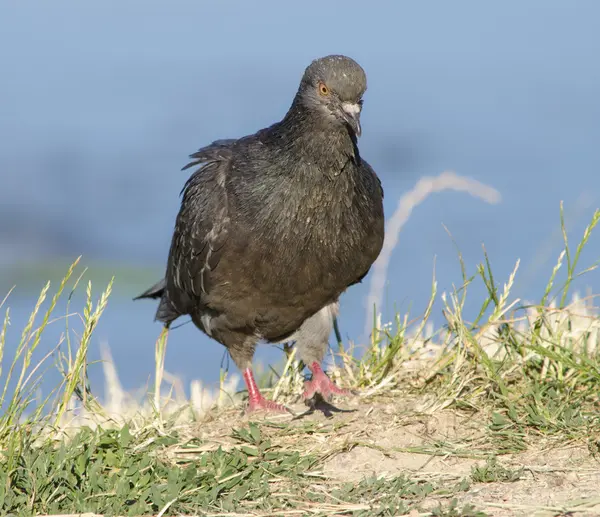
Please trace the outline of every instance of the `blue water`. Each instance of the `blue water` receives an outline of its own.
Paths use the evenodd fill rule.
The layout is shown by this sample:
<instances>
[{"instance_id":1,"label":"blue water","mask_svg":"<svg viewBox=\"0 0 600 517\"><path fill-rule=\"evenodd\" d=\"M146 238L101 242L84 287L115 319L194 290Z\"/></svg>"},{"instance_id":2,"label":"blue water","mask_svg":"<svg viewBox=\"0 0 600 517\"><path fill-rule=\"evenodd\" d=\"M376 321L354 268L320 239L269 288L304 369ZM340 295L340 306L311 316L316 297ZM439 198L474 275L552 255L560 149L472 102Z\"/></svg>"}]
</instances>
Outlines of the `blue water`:
<instances>
[{"instance_id":1,"label":"blue water","mask_svg":"<svg viewBox=\"0 0 600 517\"><path fill-rule=\"evenodd\" d=\"M182 186L188 174L179 171L189 153L215 139L246 135L283 117L304 69L313 58L332 53L350 54L367 70L369 84L364 111L361 150L383 179L387 214L391 214L399 197L425 175L436 175L448 168L497 188L503 197L499 205L488 205L463 193L446 192L433 195L417 208L402 232L390 268L383 312L389 320L395 308L417 315L426 307L434 264L440 292L462 282L456 251L442 224L451 231L471 273L482 259L481 243L485 243L498 280L504 282L518 257L522 263L514 294L538 301L560 249L559 202L564 199L567 222L576 241L597 206L600 183L600 32L600 3L594 1L468 2L319 2L203 3L186 0L175 2L130 0L125 2L3 2L0 13L0 282L4 290L18 280L19 284L12 300L11 344L16 340L43 281L32 274L28 282L14 273L14 265L31 264L31 271L84 254L84 262L117 272L116 290L94 337L92 356L97 357L100 340L109 343L126 389L143 385L153 370L153 343L160 329L152 320L156 304L130 299L162 274ZM186 379L216 380L224 349L187 324L171 334L166 367ZM361 343L369 278L344 296L340 324L344 335ZM592 238L581 265L592 264L600 256L600 238ZM276 360L280 353L263 346L257 359ZM475 290L467 309L473 313L482 299L482 289ZM63 328L57 323L43 344L46 349ZM598 285L595 272L580 282L579 287ZM148 273L144 280L127 272L138 268ZM102 374L97 367L90 373L98 387ZM439 304L435 306L433 321L443 323Z\"/></svg>"}]
</instances>

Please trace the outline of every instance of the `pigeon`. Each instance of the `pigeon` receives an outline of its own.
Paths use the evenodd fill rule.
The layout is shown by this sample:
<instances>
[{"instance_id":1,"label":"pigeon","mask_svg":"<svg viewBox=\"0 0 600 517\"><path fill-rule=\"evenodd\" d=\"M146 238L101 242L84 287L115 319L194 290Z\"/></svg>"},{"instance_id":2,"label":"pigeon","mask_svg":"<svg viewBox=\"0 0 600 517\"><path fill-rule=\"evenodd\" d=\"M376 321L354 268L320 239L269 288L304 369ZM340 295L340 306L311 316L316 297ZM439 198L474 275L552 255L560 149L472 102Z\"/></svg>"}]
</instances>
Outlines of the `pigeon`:
<instances>
[{"instance_id":1,"label":"pigeon","mask_svg":"<svg viewBox=\"0 0 600 517\"><path fill-rule=\"evenodd\" d=\"M356 140L361 134L360 116L367 84L365 72L355 60L342 55L330 55L313 61L305 70L293 102L282 120L247 137L216 141L191 155L191 162L182 169L197 167L183 187L164 278L136 298L160 299L155 318L167 327L181 315L189 315L197 328L226 347L243 376L248 392L248 412L259 410L285 412L286 406L264 398L253 377L252 362L257 344L295 342L299 357L312 373L311 381L306 381L303 396L308 402L317 394L329 401L333 395L349 395L351 391L339 388L321 369L334 319L338 315L340 294L365 277L382 249L384 235L383 185L373 169L360 155Z\"/></svg>"}]
</instances>

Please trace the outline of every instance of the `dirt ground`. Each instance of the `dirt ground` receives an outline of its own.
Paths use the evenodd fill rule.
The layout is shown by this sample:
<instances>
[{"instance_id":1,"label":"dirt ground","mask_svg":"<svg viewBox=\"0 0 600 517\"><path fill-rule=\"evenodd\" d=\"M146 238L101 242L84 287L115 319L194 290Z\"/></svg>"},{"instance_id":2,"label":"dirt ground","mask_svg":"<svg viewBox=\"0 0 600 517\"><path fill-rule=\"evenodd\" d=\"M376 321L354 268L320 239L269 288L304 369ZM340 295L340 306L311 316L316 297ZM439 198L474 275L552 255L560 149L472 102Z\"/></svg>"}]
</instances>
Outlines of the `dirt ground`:
<instances>
[{"instance_id":1,"label":"dirt ground","mask_svg":"<svg viewBox=\"0 0 600 517\"><path fill-rule=\"evenodd\" d=\"M299 404L290 406L292 410L303 414L297 418L289 416L246 416L238 409L221 413L213 420L197 427L193 433L207 441L207 447L232 447L236 441L229 437L233 427L239 427L251 420L263 423L261 430L275 445L317 455L323 458L318 468L326 480L356 482L365 477L404 474L415 480L424 480L439 484L445 482L455 485L465 479L471 480L468 490L451 494L462 504L470 504L492 516L556 516L583 517L600 516L600 462L594 458L585 443L558 443L540 439L531 440L524 452L499 455L496 462L504 468L519 472L517 481L475 482L470 478L473 467L486 465L485 457L496 454L487 425L478 414L468 415L447 410L426 414L419 410L421 401L390 397L375 400L361 399L338 401L336 411L333 407L306 413L306 407ZM437 507L441 500L441 496L432 496L421 505L426 509Z\"/></svg>"}]
</instances>

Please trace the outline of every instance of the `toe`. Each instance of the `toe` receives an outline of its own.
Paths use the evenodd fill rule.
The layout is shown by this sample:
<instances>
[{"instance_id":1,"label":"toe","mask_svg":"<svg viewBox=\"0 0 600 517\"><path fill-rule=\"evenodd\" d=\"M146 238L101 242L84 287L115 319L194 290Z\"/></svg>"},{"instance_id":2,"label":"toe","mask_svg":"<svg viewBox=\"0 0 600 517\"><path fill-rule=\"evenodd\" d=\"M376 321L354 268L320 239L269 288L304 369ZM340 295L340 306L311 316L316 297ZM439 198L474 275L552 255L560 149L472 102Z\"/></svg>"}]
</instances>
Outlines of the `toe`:
<instances>
[{"instance_id":1,"label":"toe","mask_svg":"<svg viewBox=\"0 0 600 517\"><path fill-rule=\"evenodd\" d=\"M308 399L313 397L316 391L317 392L318 391L317 387L314 382L310 381L306 381L304 385L304 389L303 398Z\"/></svg>"},{"instance_id":2,"label":"toe","mask_svg":"<svg viewBox=\"0 0 600 517\"><path fill-rule=\"evenodd\" d=\"M277 403L273 401L262 398L262 399L254 401L250 401L246 411L247 413L251 413L259 411L271 412L278 413L284 413L291 412L287 407L281 404Z\"/></svg>"},{"instance_id":3,"label":"toe","mask_svg":"<svg viewBox=\"0 0 600 517\"><path fill-rule=\"evenodd\" d=\"M347 396L353 394L352 390L340 388L329 379L326 377L323 379L319 379L305 382L305 388L303 396L305 399L309 399L313 397L315 393L319 393L325 401L330 401L334 395Z\"/></svg>"}]
</instances>

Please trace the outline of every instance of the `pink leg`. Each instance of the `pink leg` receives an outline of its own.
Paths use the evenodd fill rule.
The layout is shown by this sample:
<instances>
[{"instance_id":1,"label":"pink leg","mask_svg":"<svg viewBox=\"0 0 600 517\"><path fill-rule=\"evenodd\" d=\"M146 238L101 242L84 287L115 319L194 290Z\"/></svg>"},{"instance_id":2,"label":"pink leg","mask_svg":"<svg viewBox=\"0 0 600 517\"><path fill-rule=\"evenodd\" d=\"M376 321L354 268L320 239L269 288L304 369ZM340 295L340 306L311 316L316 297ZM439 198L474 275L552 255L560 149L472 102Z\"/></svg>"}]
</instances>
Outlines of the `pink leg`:
<instances>
[{"instance_id":1,"label":"pink leg","mask_svg":"<svg viewBox=\"0 0 600 517\"><path fill-rule=\"evenodd\" d=\"M316 362L315 362L308 366L312 374L312 380L305 382L304 398L309 399L313 397L315 393L320 393L325 400L330 400L333 394L342 395L349 395L353 393L349 390L340 388L335 385L323 371L320 365Z\"/></svg>"},{"instance_id":2,"label":"pink leg","mask_svg":"<svg viewBox=\"0 0 600 517\"><path fill-rule=\"evenodd\" d=\"M290 412L284 405L265 399L263 395L261 394L257 385L256 384L251 368L247 368L243 373L243 375L248 391L249 404L247 412L251 412L259 410L263 410L273 412Z\"/></svg>"}]
</instances>

